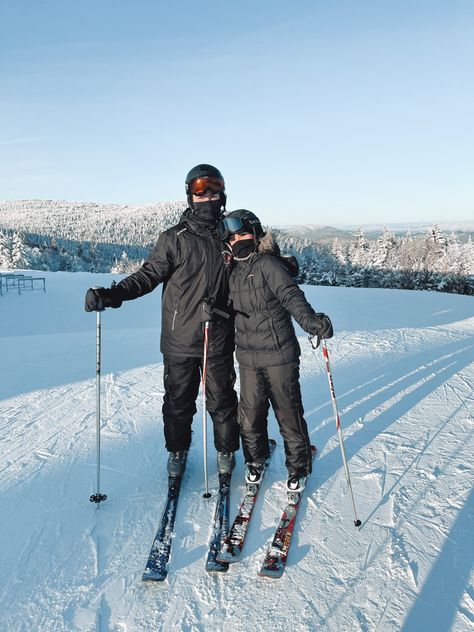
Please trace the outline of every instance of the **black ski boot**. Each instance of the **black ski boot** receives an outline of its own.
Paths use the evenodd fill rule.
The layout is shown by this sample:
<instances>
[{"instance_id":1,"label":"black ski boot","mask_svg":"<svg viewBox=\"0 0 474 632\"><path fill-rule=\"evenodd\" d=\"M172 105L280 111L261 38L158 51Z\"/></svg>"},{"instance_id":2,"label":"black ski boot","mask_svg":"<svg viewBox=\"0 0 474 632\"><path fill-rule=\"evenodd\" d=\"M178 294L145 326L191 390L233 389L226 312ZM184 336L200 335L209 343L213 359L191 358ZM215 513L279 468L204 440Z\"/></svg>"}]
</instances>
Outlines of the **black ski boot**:
<instances>
[{"instance_id":1,"label":"black ski boot","mask_svg":"<svg viewBox=\"0 0 474 632\"><path fill-rule=\"evenodd\" d=\"M181 450L183 451L170 452L167 465L168 475L174 477L182 476L185 470L188 452L187 450Z\"/></svg>"}]
</instances>

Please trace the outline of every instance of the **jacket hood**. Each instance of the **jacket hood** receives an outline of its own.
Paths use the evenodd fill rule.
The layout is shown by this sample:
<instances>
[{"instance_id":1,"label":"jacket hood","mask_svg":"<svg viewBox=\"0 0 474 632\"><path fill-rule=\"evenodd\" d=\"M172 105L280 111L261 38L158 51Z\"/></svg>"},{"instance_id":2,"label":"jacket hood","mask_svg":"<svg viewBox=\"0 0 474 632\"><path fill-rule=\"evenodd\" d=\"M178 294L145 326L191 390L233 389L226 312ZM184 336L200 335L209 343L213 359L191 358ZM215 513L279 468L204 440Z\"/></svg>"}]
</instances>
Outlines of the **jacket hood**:
<instances>
[{"instance_id":1,"label":"jacket hood","mask_svg":"<svg viewBox=\"0 0 474 632\"><path fill-rule=\"evenodd\" d=\"M191 210L189 207L185 209L181 215L179 222L180 223L187 221L189 217Z\"/></svg>"},{"instance_id":2,"label":"jacket hood","mask_svg":"<svg viewBox=\"0 0 474 632\"><path fill-rule=\"evenodd\" d=\"M260 254L269 254L277 256L280 255L280 249L274 238L271 230L268 230L259 241L257 251Z\"/></svg>"},{"instance_id":3,"label":"jacket hood","mask_svg":"<svg viewBox=\"0 0 474 632\"><path fill-rule=\"evenodd\" d=\"M269 254L278 257L284 264L293 278L296 278L299 274L299 266L298 261L295 256L289 255L283 256L281 253L280 248L276 242L270 229L263 236L258 245L257 252L259 254Z\"/></svg>"}]
</instances>

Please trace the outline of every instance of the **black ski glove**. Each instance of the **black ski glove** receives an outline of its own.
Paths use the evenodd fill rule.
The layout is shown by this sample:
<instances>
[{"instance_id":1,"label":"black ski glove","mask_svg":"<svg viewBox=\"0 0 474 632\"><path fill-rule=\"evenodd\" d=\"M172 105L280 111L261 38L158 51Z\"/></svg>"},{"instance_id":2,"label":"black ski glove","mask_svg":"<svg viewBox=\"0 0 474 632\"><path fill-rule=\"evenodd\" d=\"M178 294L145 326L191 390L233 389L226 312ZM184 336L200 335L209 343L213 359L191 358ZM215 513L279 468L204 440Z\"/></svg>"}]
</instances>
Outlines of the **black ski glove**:
<instances>
[{"instance_id":1,"label":"black ski glove","mask_svg":"<svg viewBox=\"0 0 474 632\"><path fill-rule=\"evenodd\" d=\"M214 307L214 302L215 302L213 298L207 298L203 300L202 307L201 318L201 322L210 322L217 319L219 317L223 318L228 319L230 318L230 314Z\"/></svg>"},{"instance_id":2,"label":"black ski glove","mask_svg":"<svg viewBox=\"0 0 474 632\"><path fill-rule=\"evenodd\" d=\"M118 291L114 282L111 288L89 288L86 293L85 300L85 312L100 311L109 307L116 308L120 307L122 303L122 299L118 295Z\"/></svg>"},{"instance_id":3,"label":"black ski glove","mask_svg":"<svg viewBox=\"0 0 474 632\"><path fill-rule=\"evenodd\" d=\"M323 313L316 313L315 317L310 325L310 334L313 336L317 336L317 340L316 349L319 344L321 339L330 339L333 335L333 327L331 321L329 317Z\"/></svg>"}]
</instances>

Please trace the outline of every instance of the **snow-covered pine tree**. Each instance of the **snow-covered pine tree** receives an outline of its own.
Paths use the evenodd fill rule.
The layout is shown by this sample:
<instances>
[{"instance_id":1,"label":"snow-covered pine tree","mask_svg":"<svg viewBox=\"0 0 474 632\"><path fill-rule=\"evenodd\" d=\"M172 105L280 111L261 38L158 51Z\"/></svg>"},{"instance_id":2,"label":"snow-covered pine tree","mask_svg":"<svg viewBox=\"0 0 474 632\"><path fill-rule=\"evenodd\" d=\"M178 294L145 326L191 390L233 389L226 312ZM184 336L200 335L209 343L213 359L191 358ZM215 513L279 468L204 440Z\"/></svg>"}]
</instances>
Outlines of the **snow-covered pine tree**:
<instances>
[{"instance_id":1,"label":"snow-covered pine tree","mask_svg":"<svg viewBox=\"0 0 474 632\"><path fill-rule=\"evenodd\" d=\"M365 236L363 229L359 228L355 236L355 241L349 246L349 257L350 263L354 266L363 268L369 264L369 251L370 253L369 243Z\"/></svg>"},{"instance_id":2,"label":"snow-covered pine tree","mask_svg":"<svg viewBox=\"0 0 474 632\"><path fill-rule=\"evenodd\" d=\"M29 263L26 250L26 247L20 234L14 231L12 239L11 256L12 269L25 269L29 268Z\"/></svg>"},{"instance_id":3,"label":"snow-covered pine tree","mask_svg":"<svg viewBox=\"0 0 474 632\"><path fill-rule=\"evenodd\" d=\"M0 270L8 270L12 269L11 243L11 239L6 236L1 230L0 233Z\"/></svg>"},{"instance_id":4,"label":"snow-covered pine tree","mask_svg":"<svg viewBox=\"0 0 474 632\"><path fill-rule=\"evenodd\" d=\"M381 236L377 240L372 250L371 264L376 267L383 268L390 268L395 258L394 253L397 247L397 241L395 235L385 227Z\"/></svg>"}]
</instances>

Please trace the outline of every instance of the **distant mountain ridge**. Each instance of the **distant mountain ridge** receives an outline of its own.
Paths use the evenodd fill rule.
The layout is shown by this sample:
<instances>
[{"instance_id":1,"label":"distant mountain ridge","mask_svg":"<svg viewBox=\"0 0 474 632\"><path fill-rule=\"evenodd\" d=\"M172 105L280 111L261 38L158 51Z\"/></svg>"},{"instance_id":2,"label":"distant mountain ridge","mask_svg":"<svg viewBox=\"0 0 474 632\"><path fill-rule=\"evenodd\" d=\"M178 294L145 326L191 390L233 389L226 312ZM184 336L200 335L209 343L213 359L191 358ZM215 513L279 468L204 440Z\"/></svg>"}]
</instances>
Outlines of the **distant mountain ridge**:
<instances>
[{"instance_id":1,"label":"distant mountain ridge","mask_svg":"<svg viewBox=\"0 0 474 632\"><path fill-rule=\"evenodd\" d=\"M336 238L343 240L353 240L361 229L367 239L377 239L386 229L398 236L405 235L410 232L414 237L426 234L429 229L436 225L443 232L449 234L454 232L465 242L470 236L474 238L474 222L468 221L434 222L420 222L364 224L355 224L331 226L314 224L306 224L279 226L278 229L286 233L314 241L328 242Z\"/></svg>"},{"instance_id":2,"label":"distant mountain ridge","mask_svg":"<svg viewBox=\"0 0 474 632\"><path fill-rule=\"evenodd\" d=\"M463 221L433 221L427 222L391 222L363 224L365 223L342 225L338 227L352 231L356 231L360 228L368 232L382 231L386 228L396 234L409 232L413 233L420 232L424 232L432 226L437 225L444 232L474 232L474 221L465 220Z\"/></svg>"},{"instance_id":3,"label":"distant mountain ridge","mask_svg":"<svg viewBox=\"0 0 474 632\"><path fill-rule=\"evenodd\" d=\"M283 227L279 227L279 229L286 233L313 241L323 241L321 242L333 241L335 238L347 240L355 239L355 232L327 225L309 224L301 224L299 225L292 225Z\"/></svg>"}]
</instances>

